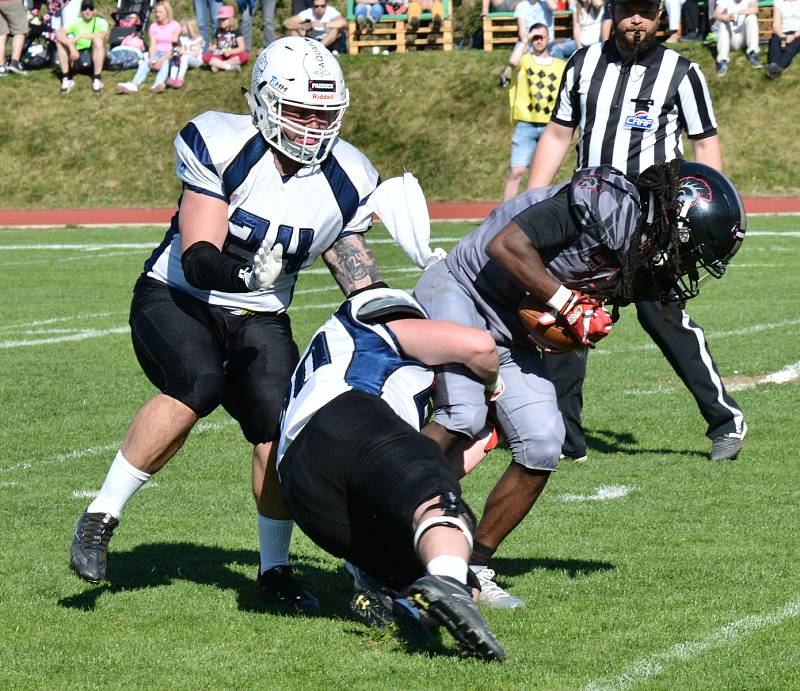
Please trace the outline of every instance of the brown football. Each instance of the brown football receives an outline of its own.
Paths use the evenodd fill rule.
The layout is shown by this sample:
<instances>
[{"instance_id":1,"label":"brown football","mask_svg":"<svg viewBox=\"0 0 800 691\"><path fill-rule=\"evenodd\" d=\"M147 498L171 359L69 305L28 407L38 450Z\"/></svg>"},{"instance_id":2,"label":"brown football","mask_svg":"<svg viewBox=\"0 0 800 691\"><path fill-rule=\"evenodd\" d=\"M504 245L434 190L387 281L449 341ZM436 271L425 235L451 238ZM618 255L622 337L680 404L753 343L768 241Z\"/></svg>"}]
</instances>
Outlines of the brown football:
<instances>
[{"instance_id":1,"label":"brown football","mask_svg":"<svg viewBox=\"0 0 800 691\"><path fill-rule=\"evenodd\" d=\"M526 295L518 306L518 317L527 331L531 341L536 345L544 349L565 352L579 350L585 347L580 342L564 324L562 320L557 320L550 325L544 326L538 323L539 317L544 313L549 312L550 308L538 299L531 295Z\"/></svg>"}]
</instances>

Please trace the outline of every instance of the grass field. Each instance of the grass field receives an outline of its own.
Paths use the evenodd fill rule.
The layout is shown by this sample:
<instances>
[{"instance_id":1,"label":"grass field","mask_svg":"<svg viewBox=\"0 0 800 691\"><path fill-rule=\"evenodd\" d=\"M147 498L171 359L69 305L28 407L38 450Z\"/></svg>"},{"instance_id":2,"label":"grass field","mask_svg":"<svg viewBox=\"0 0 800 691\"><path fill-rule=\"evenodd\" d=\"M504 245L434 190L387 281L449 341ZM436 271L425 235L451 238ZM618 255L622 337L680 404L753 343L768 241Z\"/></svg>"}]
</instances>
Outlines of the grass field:
<instances>
[{"instance_id":1,"label":"grass field","mask_svg":"<svg viewBox=\"0 0 800 691\"><path fill-rule=\"evenodd\" d=\"M505 666L460 659L448 636L431 651L407 650L396 640L363 627L349 617L350 582L338 563L297 532L291 549L300 573L323 601L318 616L287 616L270 611L258 598L254 582L257 560L254 512L249 492L249 451L237 428L222 411L215 412L192 434L182 452L131 501L111 545L109 583L90 587L68 572L67 553L74 522L100 484L131 417L153 390L136 364L126 327L131 285L164 229L0 230L0 265L4 278L0 303L1 425L0 440L0 687L27 689L82 688L509 689L651 688L660 689L787 689L800 687L800 602L798 520L800 469L797 459L798 382L754 385L770 372L797 372L800 343L796 269L800 229L799 217L753 217L743 248L725 279L707 285L689 311L705 329L722 374L743 387L734 394L746 413L750 430L742 456L733 463L708 462L705 426L690 397L629 312L591 357L584 419L590 436L590 461L561 466L530 516L503 545L495 564L500 582L529 603L523 611L483 611L509 656ZM301 346L341 299L321 264L302 276L291 313ZM418 274L379 226L369 235L386 278L395 286L411 289ZM466 497L477 511L509 457L499 450L464 481ZM470 227L465 224L436 224L433 242L447 248Z\"/></svg>"}]
</instances>

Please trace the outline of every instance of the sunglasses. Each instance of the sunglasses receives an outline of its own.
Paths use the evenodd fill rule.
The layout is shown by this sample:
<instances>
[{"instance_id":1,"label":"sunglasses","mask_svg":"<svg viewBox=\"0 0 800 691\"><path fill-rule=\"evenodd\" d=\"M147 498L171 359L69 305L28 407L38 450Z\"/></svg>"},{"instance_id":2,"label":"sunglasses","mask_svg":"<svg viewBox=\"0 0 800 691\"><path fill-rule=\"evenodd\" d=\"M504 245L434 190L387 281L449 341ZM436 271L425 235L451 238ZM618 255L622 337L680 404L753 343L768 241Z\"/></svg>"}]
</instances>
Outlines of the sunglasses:
<instances>
[{"instance_id":1,"label":"sunglasses","mask_svg":"<svg viewBox=\"0 0 800 691\"><path fill-rule=\"evenodd\" d=\"M317 9L318 8L325 8L326 6L326 4L315 4L314 3L313 8Z\"/></svg>"},{"instance_id":2,"label":"sunglasses","mask_svg":"<svg viewBox=\"0 0 800 691\"><path fill-rule=\"evenodd\" d=\"M543 35L533 35L529 37L531 41L547 40L547 36Z\"/></svg>"}]
</instances>

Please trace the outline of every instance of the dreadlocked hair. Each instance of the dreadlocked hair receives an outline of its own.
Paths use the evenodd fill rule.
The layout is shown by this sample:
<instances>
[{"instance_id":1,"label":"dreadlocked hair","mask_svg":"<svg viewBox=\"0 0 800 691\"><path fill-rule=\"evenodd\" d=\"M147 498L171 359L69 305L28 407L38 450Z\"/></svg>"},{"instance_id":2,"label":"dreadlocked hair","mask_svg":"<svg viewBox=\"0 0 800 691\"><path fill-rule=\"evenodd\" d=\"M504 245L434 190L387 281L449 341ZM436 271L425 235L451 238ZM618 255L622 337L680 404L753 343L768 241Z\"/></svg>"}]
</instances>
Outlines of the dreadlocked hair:
<instances>
[{"instance_id":1,"label":"dreadlocked hair","mask_svg":"<svg viewBox=\"0 0 800 691\"><path fill-rule=\"evenodd\" d=\"M683 159L675 159L667 163L654 165L644 170L633 182L639 191L642 202L643 210L621 268L621 280L617 286L613 302L617 312L617 305L625 305L635 300L633 285L642 268L655 284L650 267L661 259L663 250L669 246L680 247L677 218L679 209L677 194L679 187L677 174ZM679 256L677 252L671 252L666 260L671 262L676 275L681 273ZM640 241L643 237L648 239L644 242ZM648 216L653 220L648 223ZM659 289L660 295L664 291Z\"/></svg>"}]
</instances>

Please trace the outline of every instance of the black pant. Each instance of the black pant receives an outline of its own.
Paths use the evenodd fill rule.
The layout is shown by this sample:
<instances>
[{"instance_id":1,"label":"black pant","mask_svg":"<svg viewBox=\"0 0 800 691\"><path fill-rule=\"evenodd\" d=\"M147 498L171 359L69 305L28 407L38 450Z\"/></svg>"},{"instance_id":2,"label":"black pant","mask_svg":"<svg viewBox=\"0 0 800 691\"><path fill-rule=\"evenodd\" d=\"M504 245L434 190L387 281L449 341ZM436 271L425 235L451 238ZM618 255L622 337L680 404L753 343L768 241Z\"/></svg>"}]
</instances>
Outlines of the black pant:
<instances>
[{"instance_id":1,"label":"black pant","mask_svg":"<svg viewBox=\"0 0 800 691\"><path fill-rule=\"evenodd\" d=\"M768 52L769 63L777 65L785 70L791 63L796 54L800 51L800 37L787 44L785 48L781 48L781 39L777 36L773 34L770 40ZM793 32L786 32L789 36Z\"/></svg>"},{"instance_id":2,"label":"black pant","mask_svg":"<svg viewBox=\"0 0 800 691\"><path fill-rule=\"evenodd\" d=\"M706 15L701 16L700 8L697 0L686 0L683 6L684 18L684 35L696 34L703 38L708 33Z\"/></svg>"},{"instance_id":3,"label":"black pant","mask_svg":"<svg viewBox=\"0 0 800 691\"><path fill-rule=\"evenodd\" d=\"M700 411L708 425L707 436L712 439L727 433L741 431L736 420L742 412L736 403L726 392L702 330L676 303L668 303L665 314L659 301L641 301L636 303L638 321L660 349L694 397ZM581 422L582 388L585 377L588 351L560 355L544 355L545 368L556 389L559 408L564 419L566 435L562 452L569 457L580 457L586 453L586 441Z\"/></svg>"}]
</instances>

